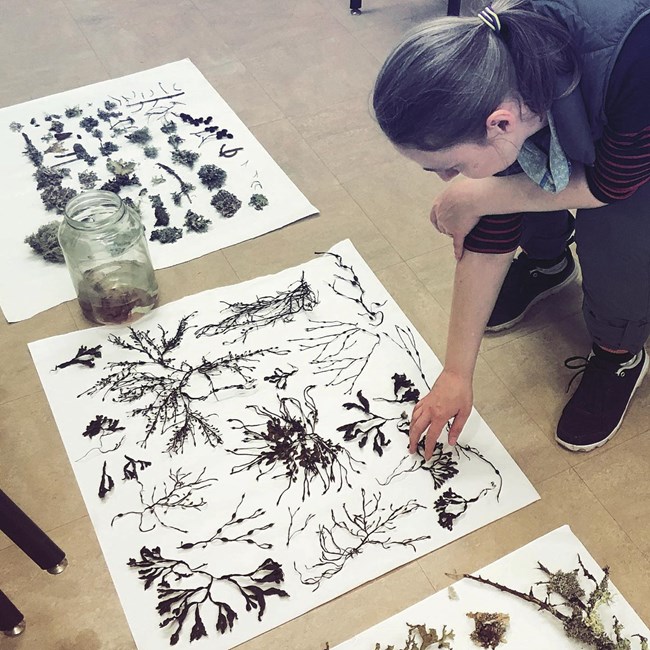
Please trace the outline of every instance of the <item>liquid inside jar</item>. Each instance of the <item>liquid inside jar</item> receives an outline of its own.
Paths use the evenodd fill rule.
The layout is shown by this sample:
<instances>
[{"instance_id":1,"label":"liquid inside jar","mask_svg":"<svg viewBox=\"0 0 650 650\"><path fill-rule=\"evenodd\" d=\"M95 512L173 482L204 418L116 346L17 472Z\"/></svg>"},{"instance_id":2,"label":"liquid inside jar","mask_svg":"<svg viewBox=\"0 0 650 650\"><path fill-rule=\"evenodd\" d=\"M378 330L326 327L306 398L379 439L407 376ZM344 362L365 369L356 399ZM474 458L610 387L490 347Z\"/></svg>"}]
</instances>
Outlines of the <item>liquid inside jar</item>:
<instances>
[{"instance_id":1,"label":"liquid inside jar","mask_svg":"<svg viewBox=\"0 0 650 650\"><path fill-rule=\"evenodd\" d=\"M115 324L132 322L155 307L158 297L157 289L143 289L142 287L157 287L155 281L152 282L152 267L136 261L109 262L82 273L78 285L78 300L84 317L98 324Z\"/></svg>"}]
</instances>

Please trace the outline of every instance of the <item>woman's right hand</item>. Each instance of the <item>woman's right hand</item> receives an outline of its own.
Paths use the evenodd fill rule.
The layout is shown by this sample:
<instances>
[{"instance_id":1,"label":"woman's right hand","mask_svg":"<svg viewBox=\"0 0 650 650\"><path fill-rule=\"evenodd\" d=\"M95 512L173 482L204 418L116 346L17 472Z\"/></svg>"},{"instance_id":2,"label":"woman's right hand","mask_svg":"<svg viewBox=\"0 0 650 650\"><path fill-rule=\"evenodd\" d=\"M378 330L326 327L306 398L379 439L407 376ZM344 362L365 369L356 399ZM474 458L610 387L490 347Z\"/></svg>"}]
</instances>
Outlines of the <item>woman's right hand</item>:
<instances>
[{"instance_id":1,"label":"woman's right hand","mask_svg":"<svg viewBox=\"0 0 650 650\"><path fill-rule=\"evenodd\" d=\"M448 421L453 420L449 431L448 440L451 445L455 444L471 412L473 400L472 380L443 369L430 392L415 405L413 412L409 432L410 443L409 452L415 453L421 438L425 433L425 459L429 460L433 453L436 443Z\"/></svg>"}]
</instances>

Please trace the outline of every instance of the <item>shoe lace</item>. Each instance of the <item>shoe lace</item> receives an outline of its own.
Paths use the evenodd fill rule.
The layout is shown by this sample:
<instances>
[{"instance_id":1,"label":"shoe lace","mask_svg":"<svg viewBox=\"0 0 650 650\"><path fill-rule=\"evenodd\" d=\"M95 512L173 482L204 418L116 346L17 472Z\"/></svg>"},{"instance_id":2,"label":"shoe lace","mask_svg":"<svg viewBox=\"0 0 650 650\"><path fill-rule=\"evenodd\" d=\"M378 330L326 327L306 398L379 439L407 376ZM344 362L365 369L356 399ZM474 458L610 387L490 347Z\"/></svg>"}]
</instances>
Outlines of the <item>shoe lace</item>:
<instances>
[{"instance_id":1,"label":"shoe lace","mask_svg":"<svg viewBox=\"0 0 650 650\"><path fill-rule=\"evenodd\" d=\"M576 379L585 373L590 361L590 357L578 356L572 356L564 360L565 367L571 370L577 370L571 378L566 388L565 392L568 393L572 385Z\"/></svg>"},{"instance_id":2,"label":"shoe lace","mask_svg":"<svg viewBox=\"0 0 650 650\"><path fill-rule=\"evenodd\" d=\"M590 406L590 410L598 410L602 409L607 400L608 386L608 382L604 381L599 376L603 373L610 374L613 370L604 364L599 358L592 354L586 357L582 356L574 356L567 358L564 362L565 367L571 370L576 370L567 385L566 392L568 393L572 385L578 377L584 375L580 388L582 395L581 401L585 400Z\"/></svg>"}]
</instances>

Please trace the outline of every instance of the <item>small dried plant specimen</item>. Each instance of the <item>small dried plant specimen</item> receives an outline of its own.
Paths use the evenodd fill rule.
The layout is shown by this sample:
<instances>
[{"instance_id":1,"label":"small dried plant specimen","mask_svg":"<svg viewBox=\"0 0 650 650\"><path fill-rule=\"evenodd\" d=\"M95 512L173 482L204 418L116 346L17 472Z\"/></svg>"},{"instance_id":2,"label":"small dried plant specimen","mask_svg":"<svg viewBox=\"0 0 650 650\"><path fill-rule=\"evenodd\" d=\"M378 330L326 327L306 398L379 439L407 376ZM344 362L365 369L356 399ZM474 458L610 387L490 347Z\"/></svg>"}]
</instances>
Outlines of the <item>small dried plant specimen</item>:
<instances>
[{"instance_id":1,"label":"small dried plant specimen","mask_svg":"<svg viewBox=\"0 0 650 650\"><path fill-rule=\"evenodd\" d=\"M182 342L194 313L181 318L175 332L169 332L159 325L157 335L149 330L130 329L126 339L110 334L107 341L118 348L136 354L136 359L108 363L106 374L80 396L102 394L104 400L108 395L116 402L135 404L129 414L146 418L145 437L140 444L145 447L148 440L154 433L168 438L168 453L181 453L186 442L196 443L197 435L213 447L223 442L218 429L211 421L211 416L204 414L194 406L223 390L246 390L256 385L251 373L259 358L267 354L282 354L277 348L260 349L226 354L214 360L204 358L195 365L175 359L173 355ZM201 390L190 388L195 380L202 386Z\"/></svg>"},{"instance_id":2,"label":"small dried plant specimen","mask_svg":"<svg viewBox=\"0 0 650 650\"><path fill-rule=\"evenodd\" d=\"M158 228L151 231L149 241L157 241L163 244L175 243L183 237L183 232L180 228L168 226L169 227Z\"/></svg>"},{"instance_id":3,"label":"small dried plant specimen","mask_svg":"<svg viewBox=\"0 0 650 650\"><path fill-rule=\"evenodd\" d=\"M258 472L256 480L271 473L271 479L280 479L287 484L277 499L278 504L286 492L298 483L302 483L302 501L311 495L312 483L320 482L324 493L331 489L341 490L344 485L350 487L348 472L360 473L353 465L357 462L343 446L321 436L316 430L319 414L310 392L315 386L307 386L304 391L302 402L296 398L280 397L277 412L265 407L252 405L247 406L262 420L255 423L248 424L238 419L230 419L235 427L243 432L242 447L228 451L236 455L250 458L247 462L232 468L232 474L254 469Z\"/></svg>"},{"instance_id":4,"label":"small dried plant specimen","mask_svg":"<svg viewBox=\"0 0 650 650\"><path fill-rule=\"evenodd\" d=\"M438 522L441 527L451 531L453 528L458 518L465 514L470 504L477 502L492 490L496 488L495 483L491 483L489 487L481 490L477 496L467 499L450 488L437 498L434 504L434 508L438 516Z\"/></svg>"},{"instance_id":5,"label":"small dried plant specimen","mask_svg":"<svg viewBox=\"0 0 650 650\"><path fill-rule=\"evenodd\" d=\"M23 132L21 134L25 141L25 149L23 153L30 161L36 168L42 166L43 160L43 155L33 143L27 134Z\"/></svg>"},{"instance_id":6,"label":"small dried plant specimen","mask_svg":"<svg viewBox=\"0 0 650 650\"><path fill-rule=\"evenodd\" d=\"M414 459L410 455L403 458L397 467L380 485L386 486L399 476L420 470L426 471L432 477L434 484L434 489L439 489L446 483L459 473L458 465L451 450L444 451L443 443L437 442L434 448L433 454L429 461L425 461L423 453L424 451L423 446L418 446L418 457ZM401 429L404 433L408 433L408 428Z\"/></svg>"},{"instance_id":7,"label":"small dried plant specimen","mask_svg":"<svg viewBox=\"0 0 650 650\"><path fill-rule=\"evenodd\" d=\"M108 473L107 468L107 460L103 464L102 473L98 492L98 496L103 500L109 492L113 490L114 486L114 481Z\"/></svg>"},{"instance_id":8,"label":"small dried plant specimen","mask_svg":"<svg viewBox=\"0 0 650 650\"><path fill-rule=\"evenodd\" d=\"M269 203L268 198L264 194L258 193L254 193L250 198L248 205L258 211L263 210Z\"/></svg>"},{"instance_id":9,"label":"small dried plant specimen","mask_svg":"<svg viewBox=\"0 0 650 650\"><path fill-rule=\"evenodd\" d=\"M475 612L468 612L466 615L474 621L475 628L470 637L474 644L482 648L494 650L502 644L507 642L505 636L510 619L509 615L501 613Z\"/></svg>"},{"instance_id":10,"label":"small dried plant specimen","mask_svg":"<svg viewBox=\"0 0 650 650\"><path fill-rule=\"evenodd\" d=\"M403 645L399 648L393 645L385 645L377 642L374 650L452 650L453 646L451 643L455 637L453 630L448 630L445 625L439 633L434 629L422 624L411 625L407 623L407 627L409 628L408 635Z\"/></svg>"},{"instance_id":11,"label":"small dried plant specimen","mask_svg":"<svg viewBox=\"0 0 650 650\"><path fill-rule=\"evenodd\" d=\"M43 190L40 195L42 203L47 211L54 211L58 214L63 214L65 211L65 207L70 200L77 195L77 191L72 188L64 187L60 185L48 185Z\"/></svg>"},{"instance_id":12,"label":"small dried plant specimen","mask_svg":"<svg viewBox=\"0 0 650 650\"><path fill-rule=\"evenodd\" d=\"M53 263L64 263L65 261L61 247L58 240L58 230L61 223L57 221L53 221L38 228L38 230L25 238L24 242L30 246L34 252L42 257L45 261Z\"/></svg>"},{"instance_id":13,"label":"small dried plant specimen","mask_svg":"<svg viewBox=\"0 0 650 650\"><path fill-rule=\"evenodd\" d=\"M124 137L134 144L144 145L148 144L152 139L152 137L148 127L143 127L133 131Z\"/></svg>"},{"instance_id":14,"label":"small dried plant specimen","mask_svg":"<svg viewBox=\"0 0 650 650\"><path fill-rule=\"evenodd\" d=\"M108 157L113 153L117 152L120 147L111 141L105 141L100 145L99 150L102 156Z\"/></svg>"},{"instance_id":15,"label":"small dried plant specimen","mask_svg":"<svg viewBox=\"0 0 650 650\"><path fill-rule=\"evenodd\" d=\"M208 164L201 166L198 172L198 176L202 184L209 190L219 189L222 188L226 181L227 177L226 171L213 164Z\"/></svg>"},{"instance_id":16,"label":"small dried plant specimen","mask_svg":"<svg viewBox=\"0 0 650 650\"><path fill-rule=\"evenodd\" d=\"M149 146L151 145L143 147L143 152L146 158L153 159L157 158L159 155L159 149L154 146Z\"/></svg>"},{"instance_id":17,"label":"small dried plant specimen","mask_svg":"<svg viewBox=\"0 0 650 650\"><path fill-rule=\"evenodd\" d=\"M298 368L289 363L290 369L284 370L276 367L272 374L264 377L264 380L276 386L277 389L282 390L286 390L289 377L293 376L298 370Z\"/></svg>"},{"instance_id":18,"label":"small dried plant specimen","mask_svg":"<svg viewBox=\"0 0 650 650\"><path fill-rule=\"evenodd\" d=\"M242 204L240 200L233 194L225 190L221 189L217 194L212 197L211 204L224 218L232 218L240 208Z\"/></svg>"},{"instance_id":19,"label":"small dried plant specimen","mask_svg":"<svg viewBox=\"0 0 650 650\"><path fill-rule=\"evenodd\" d=\"M289 546L293 538L297 535L306 530L309 523L315 516L315 513L310 513L306 516L303 525L298 527L298 524L295 518L301 508L297 507L293 513L289 507L288 511L290 519L289 525L287 531L286 545Z\"/></svg>"},{"instance_id":20,"label":"small dried plant specimen","mask_svg":"<svg viewBox=\"0 0 650 650\"><path fill-rule=\"evenodd\" d=\"M610 604L613 598L609 585L609 567L603 567L603 578L599 581L586 568L578 555L578 567L568 573L561 570L553 572L539 562L537 567L545 576L544 580L534 583L526 593L483 577L467 574L459 576L497 589L502 592L507 593L531 604L539 611L545 612L556 618L561 624L567 637L597 650L631 650L636 647L632 639L637 638L639 650L648 650L648 639L638 634L634 634L629 637L623 635L623 627L616 617L612 615L612 633L607 630L603 621L604 613L601 608ZM541 587L545 590L544 596L539 596L534 592ZM582 586L585 580L588 586Z\"/></svg>"},{"instance_id":21,"label":"small dried plant specimen","mask_svg":"<svg viewBox=\"0 0 650 650\"><path fill-rule=\"evenodd\" d=\"M138 570L138 577L144 584L145 591L155 584L158 599L157 612L163 618L159 627L171 629L170 645L177 645L183 632L187 635L189 624L193 621L189 634L190 642L209 636L202 617L216 615L216 631L222 635L232 629L238 617L234 602L239 601L246 611L257 611L260 622L266 610L267 600L270 596L287 597L287 592L274 585L281 585L284 581L284 573L280 564L269 557L253 571L246 573L235 573L216 576L203 569L203 565L193 568L184 561L163 557L159 547L150 548L142 547L139 559L130 558L128 566ZM222 595L226 586L232 594L227 603Z\"/></svg>"},{"instance_id":22,"label":"small dried plant specimen","mask_svg":"<svg viewBox=\"0 0 650 650\"><path fill-rule=\"evenodd\" d=\"M430 538L429 534L415 538L395 539L394 532L399 518L407 516L424 507L413 498L401 505L397 506L391 504L386 507L382 506L382 496L380 492L368 498L362 487L360 509L353 513L347 504L343 504L341 513L330 512L331 522L319 525L318 532L320 551L319 561L305 569L306 576L295 567L303 584L314 587L315 592L324 580L330 579L343 570L348 561L358 556L369 546L381 546L384 550L396 546L415 548L416 543Z\"/></svg>"},{"instance_id":23,"label":"small dried plant specimen","mask_svg":"<svg viewBox=\"0 0 650 650\"><path fill-rule=\"evenodd\" d=\"M241 499L228 521L220 526L216 532L209 539L192 542L183 542L178 548L188 550L197 546L203 548L214 542L229 543L239 542L257 546L258 548L267 550L272 548L272 544L267 542L260 542L256 540L257 534L274 527L274 523L270 522L263 525L252 524L256 519L266 516L267 512L261 508L255 509L252 513L244 515L239 512L242 505L245 499L245 495L242 495ZM242 526L247 527L252 526L252 527L242 532L237 533L232 531L233 528L237 528Z\"/></svg>"},{"instance_id":24,"label":"small dried plant specimen","mask_svg":"<svg viewBox=\"0 0 650 650\"><path fill-rule=\"evenodd\" d=\"M92 420L91 420L81 435L98 444L77 460L81 460L93 452L98 451L102 454L110 453L118 449L122 444L125 438L124 434L119 433L125 431L125 427L119 425L119 420L110 418L103 415L98 415Z\"/></svg>"},{"instance_id":25,"label":"small dried plant specimen","mask_svg":"<svg viewBox=\"0 0 650 650\"><path fill-rule=\"evenodd\" d=\"M179 184L179 191L171 194L175 205L180 205L183 197L185 197L191 203L190 191L191 192L196 189L194 185L185 181L170 167L162 163L157 163L155 164L177 180Z\"/></svg>"},{"instance_id":26,"label":"small dried plant specimen","mask_svg":"<svg viewBox=\"0 0 650 650\"><path fill-rule=\"evenodd\" d=\"M118 513L111 521L111 527L117 521L131 515L137 516L139 520L138 528L142 532L149 532L155 529L158 525L184 533L188 532L169 523L166 518L170 511L178 513L190 511L200 511L207 505L207 501L198 493L216 483L216 478L203 479L206 469L205 467L196 477L192 477L191 472L183 472L180 468L175 471L170 470L168 480L158 490L155 485L149 495L145 497L145 486L137 479L140 486L140 497L142 504L142 509Z\"/></svg>"},{"instance_id":27,"label":"small dried plant specimen","mask_svg":"<svg viewBox=\"0 0 650 650\"><path fill-rule=\"evenodd\" d=\"M36 181L36 189L41 190L47 187L60 187L64 179L65 178L70 176L70 170L66 168L54 168L41 166L34 172L33 176Z\"/></svg>"},{"instance_id":28,"label":"small dried plant specimen","mask_svg":"<svg viewBox=\"0 0 650 650\"><path fill-rule=\"evenodd\" d=\"M179 101L171 101L186 94L174 84L172 91L168 91L159 81L158 86L163 94L157 94L158 91L150 90L150 97L137 101L127 101L125 107L131 109L131 113L138 113L142 111L146 108L145 114L148 118L155 117L159 119L166 119L167 115L173 110L176 105L183 104Z\"/></svg>"},{"instance_id":29,"label":"small dried plant specimen","mask_svg":"<svg viewBox=\"0 0 650 650\"><path fill-rule=\"evenodd\" d=\"M82 344L78 349L77 353L69 360L61 363L55 366L54 370L62 369L74 365L80 365L91 368L95 368L95 360L102 357L101 344L90 348Z\"/></svg>"},{"instance_id":30,"label":"small dried plant specimen","mask_svg":"<svg viewBox=\"0 0 650 650\"><path fill-rule=\"evenodd\" d=\"M172 152L171 157L173 162L177 164L183 165L191 169L193 169L194 166L199 157L199 154L195 152L190 150L185 150L177 149Z\"/></svg>"},{"instance_id":31,"label":"small dried plant specimen","mask_svg":"<svg viewBox=\"0 0 650 650\"><path fill-rule=\"evenodd\" d=\"M278 322L291 322L296 314L313 310L318 303L318 297L306 281L303 273L300 280L292 284L285 290L281 290L274 295L257 297L254 301L246 303L242 302L224 303L231 314L218 323L204 326L195 331L195 337L225 334L235 330L239 332L237 339L245 341L248 333L268 325L273 325Z\"/></svg>"},{"instance_id":32,"label":"small dried plant specimen","mask_svg":"<svg viewBox=\"0 0 650 650\"><path fill-rule=\"evenodd\" d=\"M188 210L185 216L184 225L188 231L198 233L206 233L212 221L201 215L196 213L191 210Z\"/></svg>"},{"instance_id":33,"label":"small dried plant specimen","mask_svg":"<svg viewBox=\"0 0 650 650\"><path fill-rule=\"evenodd\" d=\"M127 455L124 455L125 460L127 461L123 467L123 480L134 480L139 481L139 472L148 468L152 465L152 461L141 460L135 459Z\"/></svg>"},{"instance_id":34,"label":"small dried plant specimen","mask_svg":"<svg viewBox=\"0 0 650 650\"><path fill-rule=\"evenodd\" d=\"M99 180L99 178L95 172L91 170L87 170L79 173L78 176L79 182L82 188L82 189L89 190L94 188L96 184Z\"/></svg>"},{"instance_id":35,"label":"small dried plant specimen","mask_svg":"<svg viewBox=\"0 0 650 650\"><path fill-rule=\"evenodd\" d=\"M155 220L154 227L163 227L169 225L170 217L169 213L162 201L160 195L150 195L149 199L154 211Z\"/></svg>"},{"instance_id":36,"label":"small dried plant specimen","mask_svg":"<svg viewBox=\"0 0 650 650\"><path fill-rule=\"evenodd\" d=\"M356 303L362 310L358 315L366 318L371 325L379 325L383 322L384 314L381 310L385 303L380 303L374 302L368 303L365 290L362 286L359 279L352 266L345 264L341 255L330 252L320 252L316 254L331 256L334 260L338 270L334 275L334 281L329 285L335 294Z\"/></svg>"},{"instance_id":37,"label":"small dried plant specimen","mask_svg":"<svg viewBox=\"0 0 650 650\"><path fill-rule=\"evenodd\" d=\"M99 125L99 121L91 116L87 116L82 118L78 125L84 130L89 133L91 133L93 129Z\"/></svg>"}]
</instances>

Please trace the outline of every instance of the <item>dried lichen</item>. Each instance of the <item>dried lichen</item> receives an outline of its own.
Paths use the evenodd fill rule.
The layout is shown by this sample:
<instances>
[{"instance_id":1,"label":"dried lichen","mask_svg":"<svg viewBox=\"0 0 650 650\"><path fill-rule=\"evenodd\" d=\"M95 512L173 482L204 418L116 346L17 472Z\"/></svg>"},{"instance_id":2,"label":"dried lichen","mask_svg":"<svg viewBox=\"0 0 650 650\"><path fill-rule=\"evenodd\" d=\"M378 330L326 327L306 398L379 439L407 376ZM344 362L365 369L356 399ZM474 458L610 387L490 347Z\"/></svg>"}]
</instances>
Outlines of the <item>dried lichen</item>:
<instances>
[{"instance_id":1,"label":"dried lichen","mask_svg":"<svg viewBox=\"0 0 650 650\"><path fill-rule=\"evenodd\" d=\"M94 171L89 170L78 173L78 177L79 181L82 188L83 189L89 190L94 188L96 183L99 181L99 177L97 175Z\"/></svg>"},{"instance_id":2,"label":"dried lichen","mask_svg":"<svg viewBox=\"0 0 650 650\"><path fill-rule=\"evenodd\" d=\"M506 641L504 637L510 620L509 615L500 613L474 612L469 612L465 615L474 620L475 630L470 634L470 639L479 647L493 650Z\"/></svg>"},{"instance_id":3,"label":"dried lichen","mask_svg":"<svg viewBox=\"0 0 650 650\"><path fill-rule=\"evenodd\" d=\"M264 207L268 206L269 202L266 196L260 193L256 193L251 196L248 205L254 208L259 211L263 209Z\"/></svg>"},{"instance_id":4,"label":"dried lichen","mask_svg":"<svg viewBox=\"0 0 650 650\"><path fill-rule=\"evenodd\" d=\"M115 152L119 150L119 146L111 141L106 141L101 144L99 148L100 153L104 156L108 157L110 154Z\"/></svg>"},{"instance_id":5,"label":"dried lichen","mask_svg":"<svg viewBox=\"0 0 650 650\"><path fill-rule=\"evenodd\" d=\"M232 218L242 205L241 201L233 194L227 191L222 189L211 199L211 204L224 218Z\"/></svg>"},{"instance_id":6,"label":"dried lichen","mask_svg":"<svg viewBox=\"0 0 650 650\"><path fill-rule=\"evenodd\" d=\"M133 143L141 145L144 145L148 143L152 140L152 137L148 127L143 127L136 130L127 135L126 138Z\"/></svg>"},{"instance_id":7,"label":"dried lichen","mask_svg":"<svg viewBox=\"0 0 650 650\"><path fill-rule=\"evenodd\" d=\"M83 111L82 110L79 106L73 106L75 107L66 108L65 110L65 114L66 118L73 118L81 116Z\"/></svg>"},{"instance_id":8,"label":"dried lichen","mask_svg":"<svg viewBox=\"0 0 650 650\"><path fill-rule=\"evenodd\" d=\"M40 196L46 210L50 211L54 210L58 214L63 214L67 204L73 197L77 195L77 191L72 188L63 187L58 185L50 185L45 187Z\"/></svg>"},{"instance_id":9,"label":"dried lichen","mask_svg":"<svg viewBox=\"0 0 650 650\"><path fill-rule=\"evenodd\" d=\"M207 231L212 221L190 210L188 210L185 216L184 224L187 230L192 232L203 233Z\"/></svg>"},{"instance_id":10,"label":"dried lichen","mask_svg":"<svg viewBox=\"0 0 650 650\"><path fill-rule=\"evenodd\" d=\"M67 168L55 168L40 166L33 175L37 183L36 190L41 190L50 186L60 186L62 183L64 178L70 176L70 170Z\"/></svg>"},{"instance_id":11,"label":"dried lichen","mask_svg":"<svg viewBox=\"0 0 650 650\"><path fill-rule=\"evenodd\" d=\"M154 227L168 226L169 224L170 216L161 199L160 195L150 195L149 199L154 210L155 222Z\"/></svg>"},{"instance_id":12,"label":"dried lichen","mask_svg":"<svg viewBox=\"0 0 650 650\"><path fill-rule=\"evenodd\" d=\"M154 146L145 146L143 150L144 155L148 158L153 159L157 158L159 154L159 149Z\"/></svg>"},{"instance_id":13,"label":"dried lichen","mask_svg":"<svg viewBox=\"0 0 650 650\"><path fill-rule=\"evenodd\" d=\"M209 190L219 189L222 188L225 183L228 174L222 169L215 165L211 164L205 164L199 169L198 174L199 178L204 186Z\"/></svg>"},{"instance_id":14,"label":"dried lichen","mask_svg":"<svg viewBox=\"0 0 650 650\"><path fill-rule=\"evenodd\" d=\"M40 227L36 232L26 237L24 241L39 255L46 261L56 263L65 263L63 253L58 240L59 221L54 221Z\"/></svg>"},{"instance_id":15,"label":"dried lichen","mask_svg":"<svg viewBox=\"0 0 650 650\"><path fill-rule=\"evenodd\" d=\"M79 122L79 126L87 132L91 133L99 124L98 120L91 116L86 116Z\"/></svg>"},{"instance_id":16,"label":"dried lichen","mask_svg":"<svg viewBox=\"0 0 650 650\"><path fill-rule=\"evenodd\" d=\"M150 241L158 241L162 244L173 243L179 240L183 236L183 232L180 228L172 227L166 227L153 230L152 231L149 238Z\"/></svg>"},{"instance_id":17,"label":"dried lichen","mask_svg":"<svg viewBox=\"0 0 650 650\"><path fill-rule=\"evenodd\" d=\"M407 623L409 630L407 638L399 648L393 645L385 645L377 642L374 650L451 650L453 647L451 643L455 637L453 630L447 630L445 625L439 634L434 628L429 628L423 624L412 625Z\"/></svg>"},{"instance_id":18,"label":"dried lichen","mask_svg":"<svg viewBox=\"0 0 650 650\"><path fill-rule=\"evenodd\" d=\"M173 162L192 168L198 159L200 154L190 150L185 150L177 149L173 151L171 157Z\"/></svg>"}]
</instances>

